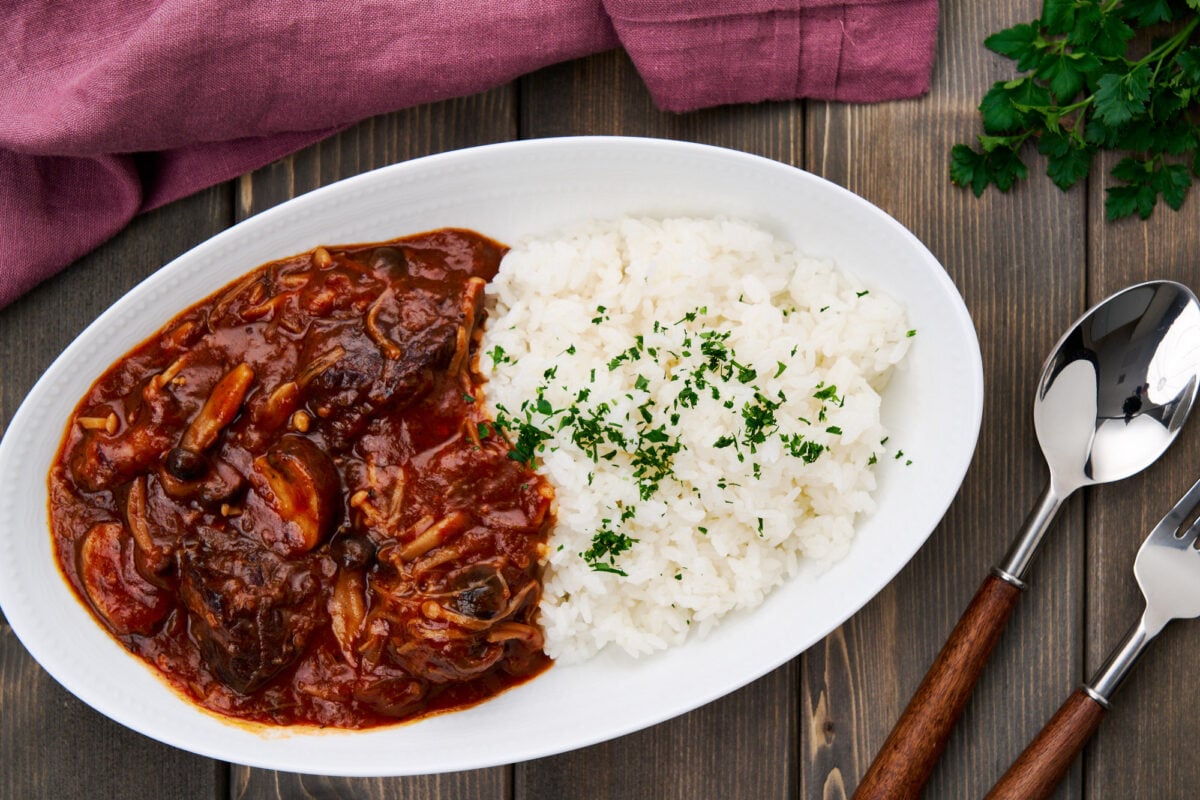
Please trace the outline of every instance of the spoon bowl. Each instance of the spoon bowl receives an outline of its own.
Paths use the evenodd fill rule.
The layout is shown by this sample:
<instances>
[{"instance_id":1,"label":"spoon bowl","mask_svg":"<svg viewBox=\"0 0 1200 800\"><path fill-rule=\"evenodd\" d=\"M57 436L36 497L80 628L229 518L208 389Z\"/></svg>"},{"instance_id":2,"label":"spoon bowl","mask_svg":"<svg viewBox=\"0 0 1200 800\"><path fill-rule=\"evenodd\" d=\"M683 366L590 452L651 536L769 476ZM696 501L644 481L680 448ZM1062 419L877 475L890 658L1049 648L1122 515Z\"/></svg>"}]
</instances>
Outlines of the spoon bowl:
<instances>
[{"instance_id":1,"label":"spoon bowl","mask_svg":"<svg viewBox=\"0 0 1200 800\"><path fill-rule=\"evenodd\" d=\"M1154 281L1132 286L1107 298L1083 315L1058 342L1043 369L1034 404L1035 430L1050 471L1050 479L1004 561L984 581L858 787L854 800L889 800L918 797L933 770L1025 586L1024 577L1046 530L1069 495L1081 487L1126 478L1150 466L1176 438L1194 403L1200 376L1200 304L1189 288L1171 281Z\"/></svg>"},{"instance_id":2,"label":"spoon bowl","mask_svg":"<svg viewBox=\"0 0 1200 800\"><path fill-rule=\"evenodd\" d=\"M1167 280L1136 285L1113 295L1086 314L1058 343L1044 368L1034 404L1035 431L1051 472L1051 481L1060 497L1086 485L1110 482L1134 475L1155 461L1177 435L1195 400L1200 370L1200 307L1189 288Z\"/></svg>"}]
</instances>

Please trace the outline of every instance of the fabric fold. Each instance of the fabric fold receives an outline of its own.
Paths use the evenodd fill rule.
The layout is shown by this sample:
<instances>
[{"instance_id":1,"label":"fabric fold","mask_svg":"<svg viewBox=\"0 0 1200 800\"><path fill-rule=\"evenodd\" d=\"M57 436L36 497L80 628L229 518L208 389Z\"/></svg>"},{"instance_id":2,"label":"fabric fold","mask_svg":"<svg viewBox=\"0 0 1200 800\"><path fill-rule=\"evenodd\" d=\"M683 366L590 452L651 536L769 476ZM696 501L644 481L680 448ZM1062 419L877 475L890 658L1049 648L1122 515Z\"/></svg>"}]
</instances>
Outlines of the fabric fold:
<instances>
[{"instance_id":1,"label":"fabric fold","mask_svg":"<svg viewBox=\"0 0 1200 800\"><path fill-rule=\"evenodd\" d=\"M731 103L797 98L877 101L916 96L927 91L937 25L937 0L697 0L684 4L662 0L473 0L448 4L438 0L320 0L300 5L280 0L96 0L86 3L29 0L6 9L0 37L0 248L10 256L0 274L0 306L114 235L137 214L261 166L372 115L493 88L544 66L622 46L628 51L659 107L678 112Z\"/></svg>"}]
</instances>

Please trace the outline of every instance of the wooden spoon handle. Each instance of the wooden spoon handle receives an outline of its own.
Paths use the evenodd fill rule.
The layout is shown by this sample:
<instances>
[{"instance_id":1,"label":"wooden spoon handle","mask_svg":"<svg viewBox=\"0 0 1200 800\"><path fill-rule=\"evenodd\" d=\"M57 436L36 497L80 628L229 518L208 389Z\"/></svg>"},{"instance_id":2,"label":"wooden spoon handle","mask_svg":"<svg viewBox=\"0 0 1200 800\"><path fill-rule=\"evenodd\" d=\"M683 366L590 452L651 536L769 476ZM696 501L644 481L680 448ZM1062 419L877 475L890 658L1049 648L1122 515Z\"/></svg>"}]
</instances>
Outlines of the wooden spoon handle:
<instances>
[{"instance_id":1,"label":"wooden spoon handle","mask_svg":"<svg viewBox=\"0 0 1200 800\"><path fill-rule=\"evenodd\" d=\"M1106 712L1105 708L1082 690L1076 690L1064 703L987 795L986 800L1043 800L1050 797L1083 746L1098 728Z\"/></svg>"},{"instance_id":2,"label":"wooden spoon handle","mask_svg":"<svg viewBox=\"0 0 1200 800\"><path fill-rule=\"evenodd\" d=\"M855 792L853 800L915 800L920 794L947 743L953 728L960 717L987 660L1014 610L1020 589L996 576L989 576L980 587Z\"/></svg>"}]
</instances>

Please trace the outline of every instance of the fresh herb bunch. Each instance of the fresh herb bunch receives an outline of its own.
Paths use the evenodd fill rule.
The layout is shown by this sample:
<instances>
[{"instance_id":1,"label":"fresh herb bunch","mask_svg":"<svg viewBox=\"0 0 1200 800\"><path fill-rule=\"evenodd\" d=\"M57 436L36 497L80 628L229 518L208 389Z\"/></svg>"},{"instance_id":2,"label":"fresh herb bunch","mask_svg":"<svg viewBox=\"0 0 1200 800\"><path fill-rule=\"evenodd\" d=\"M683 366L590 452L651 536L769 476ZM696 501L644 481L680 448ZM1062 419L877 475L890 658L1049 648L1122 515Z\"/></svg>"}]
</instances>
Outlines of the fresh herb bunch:
<instances>
[{"instance_id":1,"label":"fresh herb bunch","mask_svg":"<svg viewBox=\"0 0 1200 800\"><path fill-rule=\"evenodd\" d=\"M950 174L953 183L970 187L978 197L990 183L1005 192L1028 173L1019 151L1030 139L1047 159L1047 176L1064 191L1088 175L1093 157L1100 149L1127 152L1110 173L1118 182L1106 189L1106 216L1110 221L1136 213L1144 219L1150 216L1159 198L1176 211L1183 203L1194 177L1200 177L1200 130L1197 103L1200 98L1200 52L1196 34L1200 19L1200 0L1045 0L1041 19L1002 30L984 40L986 48L1014 60L1025 77L995 83L980 104L985 134L978 137L979 150L960 144L952 148ZM1158 36L1140 49L1134 39L1141 30Z\"/></svg>"}]
</instances>

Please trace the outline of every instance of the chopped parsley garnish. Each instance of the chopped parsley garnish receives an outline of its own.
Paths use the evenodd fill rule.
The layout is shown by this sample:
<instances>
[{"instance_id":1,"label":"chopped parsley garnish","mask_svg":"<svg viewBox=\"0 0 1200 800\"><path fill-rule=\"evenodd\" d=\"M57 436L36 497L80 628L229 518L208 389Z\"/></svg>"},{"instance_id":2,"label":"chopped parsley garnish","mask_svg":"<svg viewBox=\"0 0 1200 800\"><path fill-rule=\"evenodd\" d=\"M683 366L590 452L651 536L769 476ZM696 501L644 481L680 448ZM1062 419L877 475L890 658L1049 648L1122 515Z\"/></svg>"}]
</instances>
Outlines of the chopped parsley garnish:
<instances>
[{"instance_id":1,"label":"chopped parsley garnish","mask_svg":"<svg viewBox=\"0 0 1200 800\"><path fill-rule=\"evenodd\" d=\"M813 397L820 400L834 400L836 397L837 387L834 385L825 386L824 383L818 383L817 390L813 395Z\"/></svg>"},{"instance_id":2,"label":"chopped parsley garnish","mask_svg":"<svg viewBox=\"0 0 1200 800\"><path fill-rule=\"evenodd\" d=\"M616 566L616 557L630 549L638 540L630 537L626 534L612 530L611 525L612 519L604 518L600 529L593 535L591 548L580 554L592 570L611 573L627 577L627 573Z\"/></svg>"},{"instance_id":3,"label":"chopped parsley garnish","mask_svg":"<svg viewBox=\"0 0 1200 800\"><path fill-rule=\"evenodd\" d=\"M494 365L498 366L502 364L511 363L515 363L514 361L505 351L500 345L495 345L491 350L487 352Z\"/></svg>"},{"instance_id":4,"label":"chopped parsley garnish","mask_svg":"<svg viewBox=\"0 0 1200 800\"><path fill-rule=\"evenodd\" d=\"M770 464L759 454L768 444L781 445L783 454L812 465L830 446L794 431L812 423L787 405L789 398L772 386L794 362L778 359L772 368L740 361L733 345L734 331L706 321L707 307L696 307L671 324L654 321L649 332L636 335L623 349L596 362L607 366L620 389L601 389L610 381L597 382L597 368L589 368L587 387L572 387L563 382L557 363L545 369L533 395L513 411L498 405L494 424L479 423L480 439L499 431L509 443L509 458L531 466L551 448L573 446L600 467L608 463L636 487L641 503L612 506L593 535L590 547L579 554L592 570L625 576L618 559L638 542L629 532L640 514L663 513L660 500L673 492L690 492L702 498L701 487L675 476L675 460L689 441L706 442L702 430L699 439L684 435L690 422L686 410L702 407L722 409L723 431L707 441L714 450L731 450L745 473L759 480ZM818 421L824 423L829 412L845 403L836 386L821 382L798 408L811 417L815 405ZM737 503L728 489L741 485L723 476L715 484L724 493L715 502ZM498 346L489 351L494 363L509 363L513 360ZM608 320L608 307L597 305L593 325ZM838 424L826 424L822 432L835 436L843 435ZM573 343L560 353L573 356L579 352ZM799 346L791 346L789 358L794 359ZM599 469L587 475L591 486ZM763 518L758 518L758 532L763 535Z\"/></svg>"}]
</instances>

